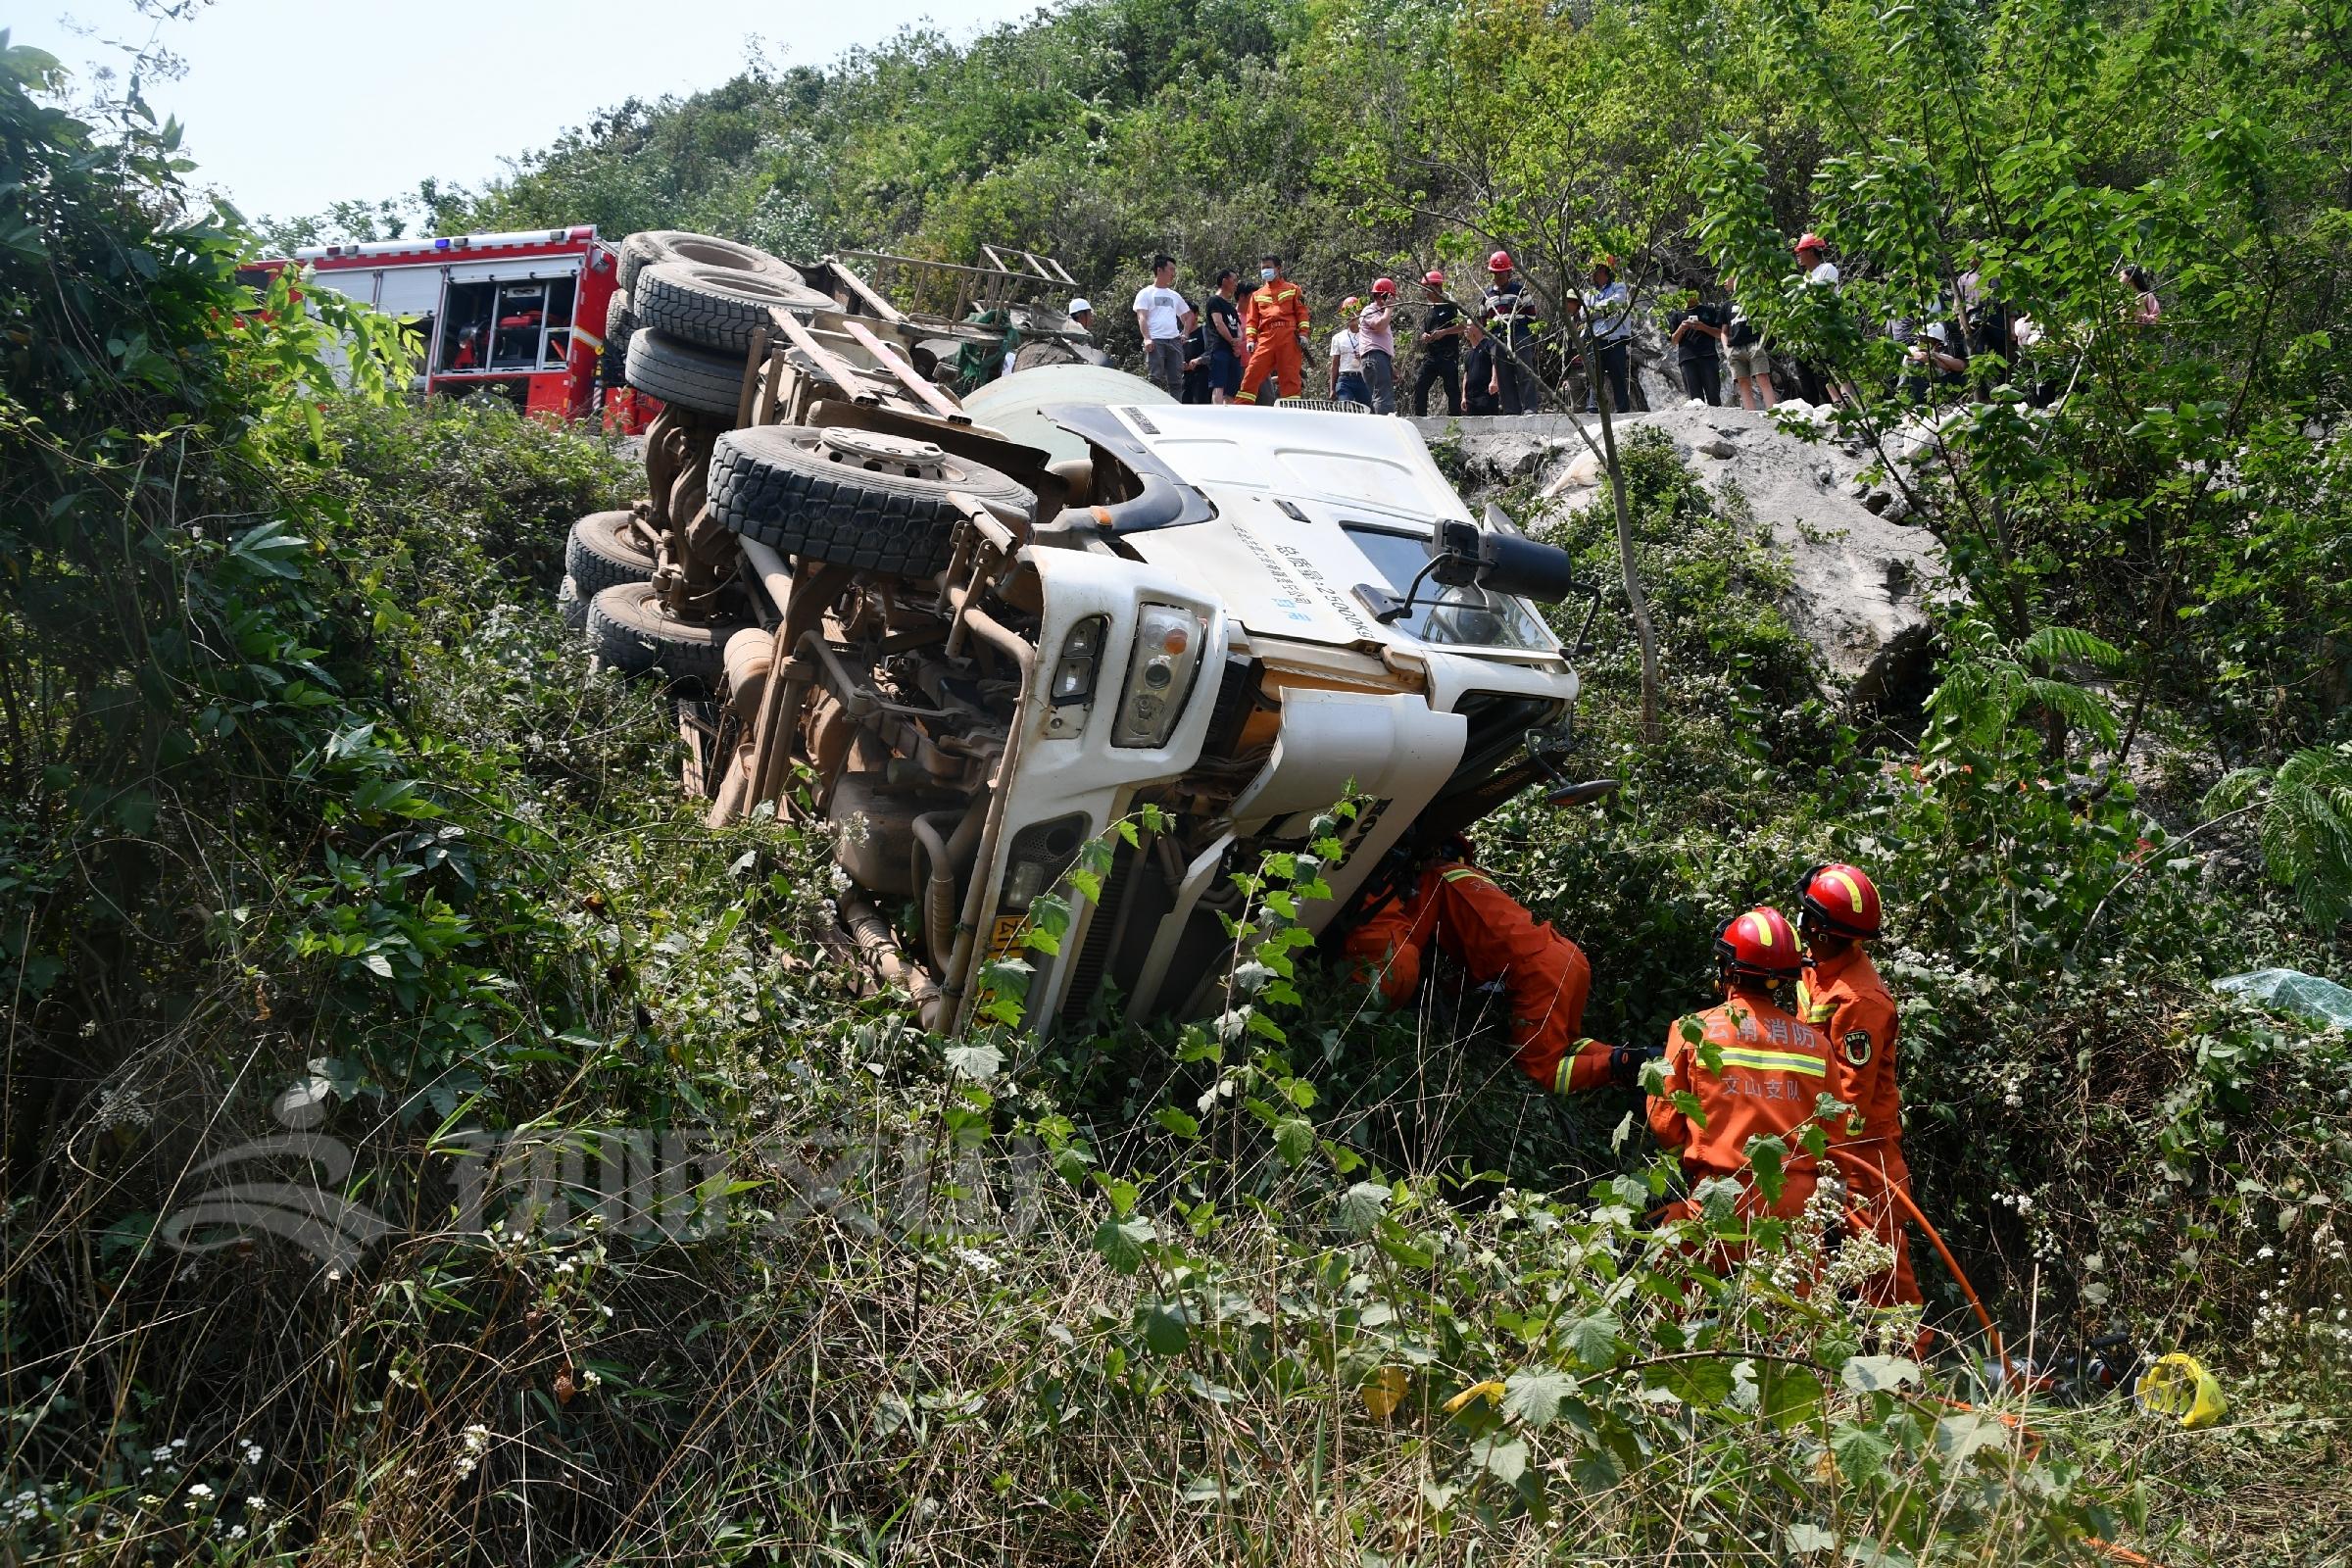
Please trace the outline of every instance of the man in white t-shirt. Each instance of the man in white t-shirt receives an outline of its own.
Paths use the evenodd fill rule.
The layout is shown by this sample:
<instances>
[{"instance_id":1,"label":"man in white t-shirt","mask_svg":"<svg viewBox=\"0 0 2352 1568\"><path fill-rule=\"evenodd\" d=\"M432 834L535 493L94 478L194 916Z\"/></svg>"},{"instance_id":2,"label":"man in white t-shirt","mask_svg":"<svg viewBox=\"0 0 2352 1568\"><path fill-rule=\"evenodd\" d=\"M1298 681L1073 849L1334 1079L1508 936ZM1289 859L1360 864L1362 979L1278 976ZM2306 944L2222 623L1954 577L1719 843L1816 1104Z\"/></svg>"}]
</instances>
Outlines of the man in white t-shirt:
<instances>
[{"instance_id":1,"label":"man in white t-shirt","mask_svg":"<svg viewBox=\"0 0 2352 1568\"><path fill-rule=\"evenodd\" d=\"M1176 268L1173 258L1162 253L1153 259L1153 282L1138 292L1132 305L1145 349L1148 376L1173 397L1182 398L1185 367L1184 338L1198 322L1198 314L1172 286Z\"/></svg>"}]
</instances>

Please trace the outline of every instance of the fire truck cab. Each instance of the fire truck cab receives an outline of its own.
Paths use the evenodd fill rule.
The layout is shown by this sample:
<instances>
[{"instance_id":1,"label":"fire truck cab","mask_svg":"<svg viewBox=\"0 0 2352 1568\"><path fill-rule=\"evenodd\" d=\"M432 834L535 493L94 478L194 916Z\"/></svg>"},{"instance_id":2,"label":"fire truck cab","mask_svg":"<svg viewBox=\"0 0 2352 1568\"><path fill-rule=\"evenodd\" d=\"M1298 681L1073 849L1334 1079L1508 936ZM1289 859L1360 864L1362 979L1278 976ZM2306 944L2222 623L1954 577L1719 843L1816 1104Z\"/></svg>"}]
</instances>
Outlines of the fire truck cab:
<instances>
[{"instance_id":1,"label":"fire truck cab","mask_svg":"<svg viewBox=\"0 0 2352 1568\"><path fill-rule=\"evenodd\" d=\"M615 278L615 253L585 224L552 229L341 244L300 249L293 260L309 270L311 283L415 322L423 391L453 394L489 390L511 398L529 413L565 419L587 416L596 405L598 357Z\"/></svg>"}]
</instances>

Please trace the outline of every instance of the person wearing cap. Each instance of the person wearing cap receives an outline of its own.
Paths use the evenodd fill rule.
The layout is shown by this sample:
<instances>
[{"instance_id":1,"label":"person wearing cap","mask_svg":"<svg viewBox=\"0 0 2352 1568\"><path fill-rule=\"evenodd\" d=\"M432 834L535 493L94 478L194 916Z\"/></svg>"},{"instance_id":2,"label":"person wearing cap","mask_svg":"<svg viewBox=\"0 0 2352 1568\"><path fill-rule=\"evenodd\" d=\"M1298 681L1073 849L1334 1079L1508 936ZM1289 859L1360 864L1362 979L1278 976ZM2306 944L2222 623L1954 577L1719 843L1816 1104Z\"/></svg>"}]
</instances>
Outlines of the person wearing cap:
<instances>
[{"instance_id":1,"label":"person wearing cap","mask_svg":"<svg viewBox=\"0 0 2352 1568\"><path fill-rule=\"evenodd\" d=\"M1486 391L1499 403L1499 411L1506 416L1539 412L1539 385L1533 364L1535 304L1522 281L1516 277L1512 259L1505 251L1494 251L1488 264L1492 281L1482 297L1482 318L1493 342L1490 350Z\"/></svg>"},{"instance_id":2,"label":"person wearing cap","mask_svg":"<svg viewBox=\"0 0 2352 1568\"><path fill-rule=\"evenodd\" d=\"M1678 362L1686 393L1713 407L1721 404L1722 347L1728 335L1729 317L1723 308L1709 301L1704 286L1691 290L1685 307L1668 316L1668 340L1678 351Z\"/></svg>"},{"instance_id":3,"label":"person wearing cap","mask_svg":"<svg viewBox=\"0 0 2352 1568\"><path fill-rule=\"evenodd\" d=\"M1085 297L1074 297L1069 302L1066 313L1080 330L1091 336L1094 315L1092 305Z\"/></svg>"},{"instance_id":4,"label":"person wearing cap","mask_svg":"<svg viewBox=\"0 0 2352 1568\"><path fill-rule=\"evenodd\" d=\"M1827 290L1834 301L1841 281L1839 270L1828 257L1826 242L1816 233L1808 231L1799 238L1794 248L1800 267L1804 270L1807 283L1814 288ZM1822 405L1842 401L1847 389L1828 377L1821 368L1806 360L1800 359L1794 363L1802 397L1811 404Z\"/></svg>"},{"instance_id":5,"label":"person wearing cap","mask_svg":"<svg viewBox=\"0 0 2352 1568\"><path fill-rule=\"evenodd\" d=\"M1468 330L1459 308L1446 294L1445 273L1433 269L1422 279L1425 305L1418 336L1419 362L1411 398L1414 416L1425 416L1429 414L1429 391L1434 384L1443 387L1447 415L1457 416L1461 415L1461 343Z\"/></svg>"},{"instance_id":6,"label":"person wearing cap","mask_svg":"<svg viewBox=\"0 0 2352 1568\"><path fill-rule=\"evenodd\" d=\"M1827 1091L1852 1109L1829 1128L1833 1161L1874 1233L1893 1250L1892 1266L1864 1284L1863 1295L1876 1306L1916 1305L1921 1299L1898 1205L1890 1193L1910 1194L1910 1176L1902 1149L1902 1110L1895 1064L1899 1023L1896 1006L1865 949L1883 930L1882 898L1867 874L1852 864L1833 861L1814 865L1798 879L1799 928L1809 969L1796 988L1796 1014L1825 1034L1833 1048Z\"/></svg>"},{"instance_id":7,"label":"person wearing cap","mask_svg":"<svg viewBox=\"0 0 2352 1568\"><path fill-rule=\"evenodd\" d=\"M1396 414L1393 315L1398 288L1392 278L1379 277L1371 285L1370 302L1357 318L1356 327L1363 373L1372 412L1377 415Z\"/></svg>"},{"instance_id":8,"label":"person wearing cap","mask_svg":"<svg viewBox=\"0 0 2352 1568\"><path fill-rule=\"evenodd\" d=\"M1928 402L1935 387L1954 387L1964 380L1967 361L1959 352L1946 323L1932 319L1913 335L1906 349L1906 368L1900 384L1905 399L1915 403Z\"/></svg>"},{"instance_id":9,"label":"person wearing cap","mask_svg":"<svg viewBox=\"0 0 2352 1568\"><path fill-rule=\"evenodd\" d=\"M1586 306L1596 356L1595 372L1588 390L1586 413L1596 413L1600 376L1607 376L1617 414L1633 413L1630 384L1630 347L1633 330L1633 316L1629 291L1616 274L1615 258L1604 256L1593 263L1589 275L1592 286Z\"/></svg>"},{"instance_id":10,"label":"person wearing cap","mask_svg":"<svg viewBox=\"0 0 2352 1568\"><path fill-rule=\"evenodd\" d=\"M1709 1179L1730 1179L1741 1188L1738 1213L1744 1219L1798 1216L1819 1181L1819 1164L1799 1140L1830 1081L1833 1047L1819 1029L1792 1014L1783 1003L1803 972L1797 936L1779 909L1761 906L1725 922L1715 941L1719 1006L1679 1020L1669 1031L1663 1054L1664 1083L1646 1103L1646 1122L1660 1146L1679 1153L1686 1184L1694 1191ZM1787 1147L1780 1192L1771 1198L1754 1182L1747 1155L1748 1142L1759 1137L1777 1138ZM1686 1197L1666 1209L1668 1220L1690 1219L1701 1212L1696 1197Z\"/></svg>"},{"instance_id":11,"label":"person wearing cap","mask_svg":"<svg viewBox=\"0 0 2352 1568\"><path fill-rule=\"evenodd\" d=\"M1369 396L1363 372L1360 339L1355 325L1362 300L1354 295L1341 302L1340 315L1343 325L1330 339L1327 377L1328 394L1331 399L1369 405Z\"/></svg>"}]
</instances>

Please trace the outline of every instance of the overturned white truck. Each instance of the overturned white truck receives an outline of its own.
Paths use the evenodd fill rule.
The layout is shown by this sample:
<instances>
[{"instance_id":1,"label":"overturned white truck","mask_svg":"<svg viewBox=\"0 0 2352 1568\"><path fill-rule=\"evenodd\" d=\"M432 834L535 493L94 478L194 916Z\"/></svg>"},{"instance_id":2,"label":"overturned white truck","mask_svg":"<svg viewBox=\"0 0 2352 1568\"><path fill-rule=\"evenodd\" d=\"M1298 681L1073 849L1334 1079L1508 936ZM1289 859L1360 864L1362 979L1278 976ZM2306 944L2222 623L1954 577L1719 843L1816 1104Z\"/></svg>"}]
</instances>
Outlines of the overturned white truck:
<instances>
[{"instance_id":1,"label":"overturned white truck","mask_svg":"<svg viewBox=\"0 0 2352 1568\"><path fill-rule=\"evenodd\" d=\"M839 901L844 926L877 976L906 991L926 1027L955 1032L971 1021L983 964L1016 946L1033 900L1061 887L1081 846L1150 805L1157 828L1119 842L1099 902L1080 905L1056 955L1029 954L1028 1026L1045 1030L1112 997L1126 1017L1207 1011L1232 942L1219 916L1241 906L1231 873L1308 840L1310 820L1350 789L1365 803L1309 925L1330 922L1394 846L1457 830L1557 769L1578 686L1566 650L1532 604L1575 593L1563 552L1523 538L1498 512L1474 519L1406 422L1347 414L1178 406L1142 380L1085 365L1021 370L956 402L915 372L912 345L943 330L839 286L830 306L791 302L711 362L732 354L736 394L665 411L648 449L655 495L633 513L582 520L573 564L603 573L622 547L644 575L602 586L586 618L601 657L672 678L694 753L687 778L722 822L764 802L830 821L852 890ZM654 292L629 355L679 353ZM834 264L793 273L823 291Z\"/></svg>"}]
</instances>

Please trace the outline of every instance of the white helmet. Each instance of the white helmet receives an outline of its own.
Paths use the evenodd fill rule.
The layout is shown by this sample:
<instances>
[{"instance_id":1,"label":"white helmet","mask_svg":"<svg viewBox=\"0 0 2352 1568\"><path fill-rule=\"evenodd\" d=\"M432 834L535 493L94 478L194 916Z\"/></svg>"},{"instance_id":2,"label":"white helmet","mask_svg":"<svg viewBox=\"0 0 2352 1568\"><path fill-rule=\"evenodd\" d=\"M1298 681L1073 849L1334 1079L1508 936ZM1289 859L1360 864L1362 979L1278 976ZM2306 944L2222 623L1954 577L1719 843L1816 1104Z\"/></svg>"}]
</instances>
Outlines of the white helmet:
<instances>
[{"instance_id":1,"label":"white helmet","mask_svg":"<svg viewBox=\"0 0 2352 1568\"><path fill-rule=\"evenodd\" d=\"M1083 297L1075 297L1069 302L1066 313L1070 316L1075 317L1084 314L1091 314L1093 308L1088 300Z\"/></svg>"}]
</instances>

